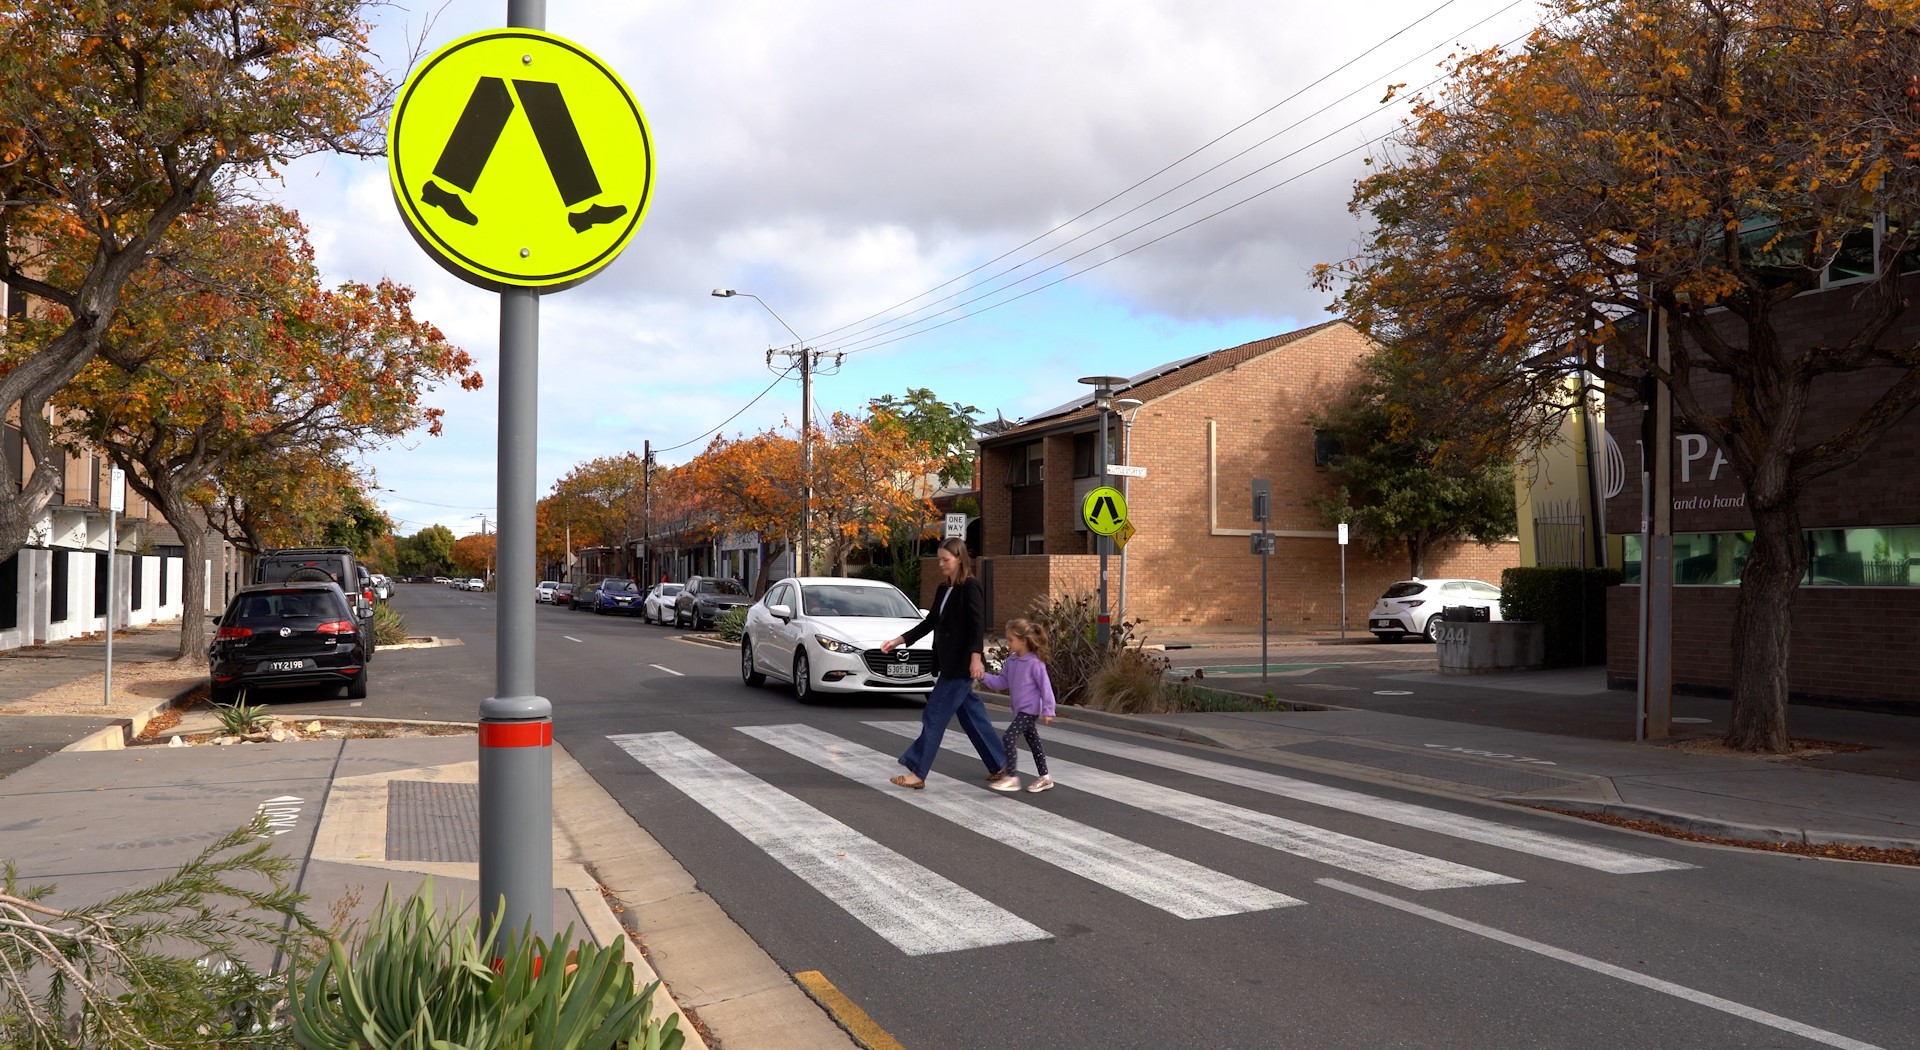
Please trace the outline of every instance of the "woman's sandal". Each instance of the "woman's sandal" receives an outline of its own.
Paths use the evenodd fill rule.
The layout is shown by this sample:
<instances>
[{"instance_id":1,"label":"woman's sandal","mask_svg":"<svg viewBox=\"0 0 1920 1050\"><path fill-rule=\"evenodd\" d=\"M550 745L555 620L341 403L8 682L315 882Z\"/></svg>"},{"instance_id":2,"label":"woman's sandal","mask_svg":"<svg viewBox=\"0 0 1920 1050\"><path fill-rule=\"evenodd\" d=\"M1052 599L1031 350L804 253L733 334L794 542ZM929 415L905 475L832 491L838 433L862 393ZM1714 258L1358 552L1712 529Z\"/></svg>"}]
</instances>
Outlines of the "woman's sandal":
<instances>
[{"instance_id":1,"label":"woman's sandal","mask_svg":"<svg viewBox=\"0 0 1920 1050\"><path fill-rule=\"evenodd\" d=\"M890 783L899 786L916 790L925 788L925 784L924 780L909 780L907 774L901 774L890 778Z\"/></svg>"}]
</instances>

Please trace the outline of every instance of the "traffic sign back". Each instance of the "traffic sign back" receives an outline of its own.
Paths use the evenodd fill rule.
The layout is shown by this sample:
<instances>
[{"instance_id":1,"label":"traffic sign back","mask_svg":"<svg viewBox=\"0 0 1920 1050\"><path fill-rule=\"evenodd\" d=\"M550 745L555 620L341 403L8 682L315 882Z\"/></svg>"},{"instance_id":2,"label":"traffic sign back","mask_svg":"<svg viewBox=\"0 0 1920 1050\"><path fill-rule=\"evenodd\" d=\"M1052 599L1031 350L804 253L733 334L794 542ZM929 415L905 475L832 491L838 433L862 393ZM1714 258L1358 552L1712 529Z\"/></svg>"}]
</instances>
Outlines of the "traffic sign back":
<instances>
[{"instance_id":1,"label":"traffic sign back","mask_svg":"<svg viewBox=\"0 0 1920 1050\"><path fill-rule=\"evenodd\" d=\"M586 279L617 257L641 224L650 195L654 157L643 113L615 72L588 51L563 38L533 29L509 28L474 33L445 45L422 62L401 87L388 128L389 175L394 197L410 233L441 266L470 283L497 290L520 287L556 290Z\"/></svg>"}]
</instances>

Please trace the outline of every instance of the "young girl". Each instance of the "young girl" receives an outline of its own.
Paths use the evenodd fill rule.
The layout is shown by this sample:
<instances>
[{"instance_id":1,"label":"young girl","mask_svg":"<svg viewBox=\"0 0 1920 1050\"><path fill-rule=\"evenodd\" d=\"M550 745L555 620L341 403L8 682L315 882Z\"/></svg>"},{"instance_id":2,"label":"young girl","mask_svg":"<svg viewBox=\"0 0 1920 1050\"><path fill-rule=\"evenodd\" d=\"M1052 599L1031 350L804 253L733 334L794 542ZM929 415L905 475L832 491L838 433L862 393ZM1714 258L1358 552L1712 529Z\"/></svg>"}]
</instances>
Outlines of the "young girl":
<instances>
[{"instance_id":1,"label":"young girl","mask_svg":"<svg viewBox=\"0 0 1920 1050\"><path fill-rule=\"evenodd\" d=\"M1002 739L1007 761L1001 776L988 784L994 790L1008 792L1021 790L1017 772L1017 738L1024 737L1033 756L1039 777L1026 786L1027 792L1041 792L1053 787L1036 723L1036 718L1050 724L1055 714L1055 700L1046 665L1050 655L1045 629L1025 619L1014 619L1007 624L1006 631L1011 654L1005 662L1002 675L983 674L982 680L988 688L1010 693L1013 718Z\"/></svg>"}]
</instances>

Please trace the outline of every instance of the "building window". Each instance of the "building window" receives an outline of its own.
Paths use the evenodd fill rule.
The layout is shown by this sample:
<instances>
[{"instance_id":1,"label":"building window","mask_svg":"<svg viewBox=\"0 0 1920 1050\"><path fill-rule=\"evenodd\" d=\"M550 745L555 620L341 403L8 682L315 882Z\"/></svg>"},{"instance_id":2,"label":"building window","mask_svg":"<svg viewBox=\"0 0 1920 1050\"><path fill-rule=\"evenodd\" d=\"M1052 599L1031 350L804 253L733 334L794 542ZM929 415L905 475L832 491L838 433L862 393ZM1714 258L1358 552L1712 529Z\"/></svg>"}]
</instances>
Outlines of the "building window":
<instances>
[{"instance_id":1,"label":"building window","mask_svg":"<svg viewBox=\"0 0 1920 1050\"><path fill-rule=\"evenodd\" d=\"M108 579L109 555L105 552L94 552L94 588L93 615L97 617L105 616L108 606Z\"/></svg>"},{"instance_id":2,"label":"building window","mask_svg":"<svg viewBox=\"0 0 1920 1050\"><path fill-rule=\"evenodd\" d=\"M1044 554L1044 536L1040 533L1013 535L1010 553L1016 555L1030 554L1035 555Z\"/></svg>"},{"instance_id":3,"label":"building window","mask_svg":"<svg viewBox=\"0 0 1920 1050\"><path fill-rule=\"evenodd\" d=\"M140 610L143 606L144 558L135 552L130 558L130 610Z\"/></svg>"},{"instance_id":4,"label":"building window","mask_svg":"<svg viewBox=\"0 0 1920 1050\"><path fill-rule=\"evenodd\" d=\"M19 586L20 582L20 556L16 553L0 563L0 630L10 630L18 627Z\"/></svg>"},{"instance_id":5,"label":"building window","mask_svg":"<svg viewBox=\"0 0 1920 1050\"><path fill-rule=\"evenodd\" d=\"M1045 471L1043 444L1038 441L1015 448L1012 452L1008 475L1008 486L1038 485L1044 482Z\"/></svg>"},{"instance_id":6,"label":"building window","mask_svg":"<svg viewBox=\"0 0 1920 1050\"><path fill-rule=\"evenodd\" d=\"M1318 468L1325 468L1334 464L1344 453L1342 442L1336 437L1316 428L1314 432L1314 465Z\"/></svg>"},{"instance_id":7,"label":"building window","mask_svg":"<svg viewBox=\"0 0 1920 1050\"><path fill-rule=\"evenodd\" d=\"M1920 586L1920 526L1803 530L1807 568L1801 586L1888 587ZM1674 584L1679 585L1720 586L1738 585L1750 545L1745 532L1675 534L1674 538ZM1640 535L1625 536L1624 583L1640 583L1642 558Z\"/></svg>"},{"instance_id":8,"label":"building window","mask_svg":"<svg viewBox=\"0 0 1920 1050\"><path fill-rule=\"evenodd\" d=\"M1097 444L1097 435L1093 433L1074 434L1073 443L1073 453L1074 461L1073 478L1078 479L1092 477L1099 473L1099 466L1096 462Z\"/></svg>"},{"instance_id":9,"label":"building window","mask_svg":"<svg viewBox=\"0 0 1920 1050\"><path fill-rule=\"evenodd\" d=\"M69 614L69 570L72 553L56 548L50 552L52 557L50 617L51 622L59 623L67 621Z\"/></svg>"}]
</instances>

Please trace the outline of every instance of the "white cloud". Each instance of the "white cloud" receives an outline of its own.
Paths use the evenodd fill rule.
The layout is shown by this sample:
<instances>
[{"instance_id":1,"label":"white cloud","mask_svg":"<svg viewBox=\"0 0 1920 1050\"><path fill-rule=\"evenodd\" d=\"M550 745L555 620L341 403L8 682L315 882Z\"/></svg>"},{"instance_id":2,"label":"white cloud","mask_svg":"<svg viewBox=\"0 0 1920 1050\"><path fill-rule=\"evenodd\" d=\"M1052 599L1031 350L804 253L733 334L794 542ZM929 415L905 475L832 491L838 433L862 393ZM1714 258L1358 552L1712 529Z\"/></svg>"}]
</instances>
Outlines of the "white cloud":
<instances>
[{"instance_id":1,"label":"white cloud","mask_svg":"<svg viewBox=\"0 0 1920 1050\"><path fill-rule=\"evenodd\" d=\"M806 337L843 329L815 346L845 345L857 320L940 285L1074 216L1280 101L1429 12L1442 9L1343 72L1061 235L915 301L940 310L988 290L959 291L1298 121L1298 126L1215 172L1019 272L1025 275L1164 213L1295 149L1301 152L1194 206L965 310L972 311L1090 265L1284 180L1294 180L1241 207L1007 306L848 358L841 372L817 383L822 411L916 385L1014 417L1073 397L1073 379L1092 370L1124 372L1320 320L1330 296L1307 287L1307 267L1349 253L1359 228L1346 208L1360 156L1314 166L1389 129L1396 118L1373 114L1387 82L1424 83L1463 28L1506 9L1465 39L1478 47L1513 39L1534 19L1531 0L1394 0L1307 6L1229 0L1197 5L1178 0L873 4L848 0L591 2L550 5L548 29L586 45L620 72L646 111L659 160L649 218L622 258L590 282L542 300L539 467L542 489L583 458L681 442L732 414L770 382L764 352L793 338L751 300L710 298L717 285L754 292ZM472 527L465 515L493 504L497 298L446 275L403 232L381 163L329 158L296 165L277 192L307 218L322 267L332 280L396 278L419 290L418 309L474 354L490 385L477 395L446 389L431 400L447 409L446 433L372 456L384 486L431 506L393 504L406 519ZM446 5L426 42L429 48L503 21L504 2ZM397 64L426 21L426 12L387 8L375 46ZM776 389L726 429L752 431L798 415L797 382ZM703 440L664 458L684 460Z\"/></svg>"}]
</instances>

